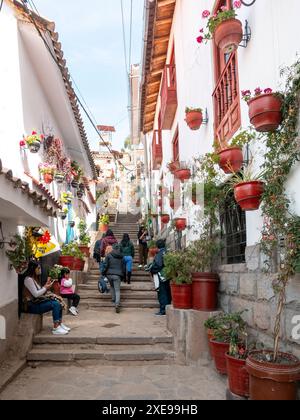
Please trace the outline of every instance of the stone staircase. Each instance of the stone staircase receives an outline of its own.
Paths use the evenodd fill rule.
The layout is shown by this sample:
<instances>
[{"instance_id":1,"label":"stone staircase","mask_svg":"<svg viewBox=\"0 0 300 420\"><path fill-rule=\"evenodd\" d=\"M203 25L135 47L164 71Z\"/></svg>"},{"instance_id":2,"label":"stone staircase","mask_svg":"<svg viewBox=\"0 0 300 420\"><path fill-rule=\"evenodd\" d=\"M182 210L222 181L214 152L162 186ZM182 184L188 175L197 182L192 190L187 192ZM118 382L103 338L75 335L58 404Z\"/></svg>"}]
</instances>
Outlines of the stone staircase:
<instances>
[{"instance_id":1,"label":"stone staircase","mask_svg":"<svg viewBox=\"0 0 300 420\"><path fill-rule=\"evenodd\" d=\"M166 328L166 319L153 316L159 307L157 300L157 294L153 289L153 283L150 275L138 269L137 218L129 215L126 223L126 216L120 216L117 225L110 225L117 239L121 240L124 233L128 233L135 245L136 255L131 285L122 283L121 290L121 314L115 313L110 294L99 294L97 284L99 277L99 268L93 261L89 274L87 283L79 286L78 291L81 297L79 318L68 317L63 321L72 328L71 334L63 337L53 336L50 331L51 318L47 317L48 328L46 324L42 333L34 338L33 348L29 353L27 359L30 364L39 362L44 363L70 363L125 364L170 364L174 362L173 338Z\"/></svg>"}]
</instances>

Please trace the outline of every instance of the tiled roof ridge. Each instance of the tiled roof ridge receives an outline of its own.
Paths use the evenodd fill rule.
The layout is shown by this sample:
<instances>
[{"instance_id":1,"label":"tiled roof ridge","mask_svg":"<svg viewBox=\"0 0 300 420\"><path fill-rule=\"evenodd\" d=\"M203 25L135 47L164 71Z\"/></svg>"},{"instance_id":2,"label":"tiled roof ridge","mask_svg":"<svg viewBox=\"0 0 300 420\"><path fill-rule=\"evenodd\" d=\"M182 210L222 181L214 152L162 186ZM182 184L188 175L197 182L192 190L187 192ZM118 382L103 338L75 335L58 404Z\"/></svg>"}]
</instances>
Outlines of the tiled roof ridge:
<instances>
[{"instance_id":1,"label":"tiled roof ridge","mask_svg":"<svg viewBox=\"0 0 300 420\"><path fill-rule=\"evenodd\" d=\"M66 65L66 61L67 60L63 59L64 55L61 44L59 41L59 36L58 32L55 32L55 23L48 20L31 11L31 13L37 23L41 25L42 29L48 31L52 42L54 51L61 73L70 102L73 111L74 117L78 127L82 142L87 153L88 158L92 169L93 175L96 180L97 176L97 172L95 164L89 145L86 132L84 126L79 107L75 92L72 86L71 77L68 69ZM31 22L27 15L26 10L23 4L16 0L11 0L16 8L23 13L23 17L30 22Z\"/></svg>"},{"instance_id":2,"label":"tiled roof ridge","mask_svg":"<svg viewBox=\"0 0 300 420\"><path fill-rule=\"evenodd\" d=\"M57 209L62 209L62 205L61 204L51 193L43 184L43 183L38 180L31 175L29 173L25 172L26 175L31 178L33 183L43 194L47 196L47 197Z\"/></svg>"}]
</instances>

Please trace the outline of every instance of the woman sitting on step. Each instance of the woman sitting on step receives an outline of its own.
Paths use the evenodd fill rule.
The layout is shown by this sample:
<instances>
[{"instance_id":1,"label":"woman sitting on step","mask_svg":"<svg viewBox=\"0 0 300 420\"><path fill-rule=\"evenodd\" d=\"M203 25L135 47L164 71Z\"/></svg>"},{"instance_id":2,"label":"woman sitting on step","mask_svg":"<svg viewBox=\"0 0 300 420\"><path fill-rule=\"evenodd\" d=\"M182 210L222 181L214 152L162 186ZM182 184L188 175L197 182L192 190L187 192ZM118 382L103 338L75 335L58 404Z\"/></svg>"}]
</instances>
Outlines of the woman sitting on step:
<instances>
[{"instance_id":1,"label":"woman sitting on step","mask_svg":"<svg viewBox=\"0 0 300 420\"><path fill-rule=\"evenodd\" d=\"M131 282L132 270L134 255L135 257L135 251L134 246L128 234L124 234L123 238L120 244L120 250L123 255L124 259L124 263L126 264L126 276L125 280L129 285Z\"/></svg>"},{"instance_id":2,"label":"woman sitting on step","mask_svg":"<svg viewBox=\"0 0 300 420\"><path fill-rule=\"evenodd\" d=\"M36 262L32 260L29 264L24 283L23 294L23 310L25 313L41 315L52 311L54 326L51 334L58 335L67 335L71 328L66 327L62 322L62 315L63 303L62 299L52 294L48 294L53 285L53 281L49 278L44 287L41 287L39 280L41 273L41 266Z\"/></svg>"}]
</instances>

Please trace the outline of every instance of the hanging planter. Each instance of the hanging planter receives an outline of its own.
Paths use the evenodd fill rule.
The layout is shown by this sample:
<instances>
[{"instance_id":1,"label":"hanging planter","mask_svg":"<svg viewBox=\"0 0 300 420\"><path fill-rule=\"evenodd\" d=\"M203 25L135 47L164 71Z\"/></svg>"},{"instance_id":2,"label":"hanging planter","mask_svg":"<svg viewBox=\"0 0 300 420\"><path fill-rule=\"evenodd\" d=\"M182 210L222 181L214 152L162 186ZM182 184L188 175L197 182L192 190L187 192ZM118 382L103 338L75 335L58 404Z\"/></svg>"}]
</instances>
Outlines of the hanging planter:
<instances>
[{"instance_id":1,"label":"hanging planter","mask_svg":"<svg viewBox=\"0 0 300 420\"><path fill-rule=\"evenodd\" d=\"M75 227L75 221L70 221L69 224L70 227L73 228Z\"/></svg>"},{"instance_id":2,"label":"hanging planter","mask_svg":"<svg viewBox=\"0 0 300 420\"><path fill-rule=\"evenodd\" d=\"M78 190L77 192L77 196L80 200L82 198L84 194L82 190Z\"/></svg>"},{"instance_id":3,"label":"hanging planter","mask_svg":"<svg viewBox=\"0 0 300 420\"><path fill-rule=\"evenodd\" d=\"M175 227L177 231L184 231L186 229L187 225L187 223L186 218L176 218L174 221Z\"/></svg>"},{"instance_id":4,"label":"hanging planter","mask_svg":"<svg viewBox=\"0 0 300 420\"><path fill-rule=\"evenodd\" d=\"M72 180L71 185L73 188L78 189L79 187L79 182L76 180Z\"/></svg>"},{"instance_id":5,"label":"hanging planter","mask_svg":"<svg viewBox=\"0 0 300 420\"><path fill-rule=\"evenodd\" d=\"M214 39L217 46L226 54L230 54L238 49L238 47L241 42L243 38L243 29L242 24L240 20L234 18L232 19L226 20L218 24L215 30L214 35Z\"/></svg>"},{"instance_id":6,"label":"hanging planter","mask_svg":"<svg viewBox=\"0 0 300 420\"><path fill-rule=\"evenodd\" d=\"M240 171L243 165L243 152L241 148L237 147L232 147L220 151L218 154L219 158L220 158L219 163L220 168L227 174L236 173Z\"/></svg>"},{"instance_id":7,"label":"hanging planter","mask_svg":"<svg viewBox=\"0 0 300 420\"><path fill-rule=\"evenodd\" d=\"M56 170L56 167L57 166L46 163L40 163L39 166L39 171L43 178L43 180L46 184L50 184L53 182L55 170Z\"/></svg>"},{"instance_id":8,"label":"hanging planter","mask_svg":"<svg viewBox=\"0 0 300 420\"><path fill-rule=\"evenodd\" d=\"M190 179L191 177L191 173L190 169L184 168L186 169L177 169L175 172L175 177L178 179L182 182L184 182Z\"/></svg>"},{"instance_id":9,"label":"hanging planter","mask_svg":"<svg viewBox=\"0 0 300 420\"><path fill-rule=\"evenodd\" d=\"M170 221L170 216L167 214L162 214L161 216L161 220L163 224L168 224Z\"/></svg>"},{"instance_id":10,"label":"hanging planter","mask_svg":"<svg viewBox=\"0 0 300 420\"><path fill-rule=\"evenodd\" d=\"M54 178L53 175L54 174L48 173L44 173L43 175L43 179L46 184L50 184L52 183Z\"/></svg>"},{"instance_id":11,"label":"hanging planter","mask_svg":"<svg viewBox=\"0 0 300 420\"><path fill-rule=\"evenodd\" d=\"M253 211L259 209L263 193L264 193L264 183L261 181L250 181L248 182L243 182L238 184L234 186L234 193L235 199L240 206L242 210L247 211Z\"/></svg>"},{"instance_id":12,"label":"hanging planter","mask_svg":"<svg viewBox=\"0 0 300 420\"><path fill-rule=\"evenodd\" d=\"M44 136L42 135L37 134L37 132L33 131L31 135L24 138L23 143L24 141L31 153L38 153L41 147L41 143L44 139Z\"/></svg>"},{"instance_id":13,"label":"hanging planter","mask_svg":"<svg viewBox=\"0 0 300 420\"><path fill-rule=\"evenodd\" d=\"M58 215L62 220L65 220L67 217L67 213L64 212L64 211L60 211L59 210Z\"/></svg>"},{"instance_id":14,"label":"hanging planter","mask_svg":"<svg viewBox=\"0 0 300 420\"><path fill-rule=\"evenodd\" d=\"M297 400L297 383L300 379L300 362L298 358L290 354L284 353L279 353L278 356L279 363L272 362L273 355L273 351L254 351L249 356L246 363L246 367L250 377L250 400Z\"/></svg>"},{"instance_id":15,"label":"hanging planter","mask_svg":"<svg viewBox=\"0 0 300 420\"><path fill-rule=\"evenodd\" d=\"M62 184L63 183L65 178L64 174L60 172L56 172L54 177L55 181L59 184Z\"/></svg>"},{"instance_id":16,"label":"hanging planter","mask_svg":"<svg viewBox=\"0 0 300 420\"><path fill-rule=\"evenodd\" d=\"M185 120L187 124L191 130L199 130L203 122L203 113L201 108L186 108L186 118Z\"/></svg>"},{"instance_id":17,"label":"hanging planter","mask_svg":"<svg viewBox=\"0 0 300 420\"><path fill-rule=\"evenodd\" d=\"M171 162L167 165L170 172L174 175L175 171L180 168L180 163L177 161L173 161Z\"/></svg>"}]
</instances>

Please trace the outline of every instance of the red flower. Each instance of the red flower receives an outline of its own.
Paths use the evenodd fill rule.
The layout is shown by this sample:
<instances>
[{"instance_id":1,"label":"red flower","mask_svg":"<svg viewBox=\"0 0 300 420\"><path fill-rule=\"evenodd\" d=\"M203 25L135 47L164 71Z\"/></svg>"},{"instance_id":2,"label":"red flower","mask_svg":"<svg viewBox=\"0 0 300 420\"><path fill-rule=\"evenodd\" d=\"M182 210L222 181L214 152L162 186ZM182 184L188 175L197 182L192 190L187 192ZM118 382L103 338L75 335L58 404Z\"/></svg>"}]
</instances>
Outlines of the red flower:
<instances>
[{"instance_id":1,"label":"red flower","mask_svg":"<svg viewBox=\"0 0 300 420\"><path fill-rule=\"evenodd\" d=\"M24 140L21 140L19 144L21 148L22 147L25 147L26 143Z\"/></svg>"},{"instance_id":2,"label":"red flower","mask_svg":"<svg viewBox=\"0 0 300 420\"><path fill-rule=\"evenodd\" d=\"M210 14L209 10L204 10L202 14L203 19L204 18L208 18L210 15Z\"/></svg>"},{"instance_id":3,"label":"red flower","mask_svg":"<svg viewBox=\"0 0 300 420\"><path fill-rule=\"evenodd\" d=\"M197 41L200 45L202 43L204 38L202 37L204 36L201 36L197 37Z\"/></svg>"},{"instance_id":4,"label":"red flower","mask_svg":"<svg viewBox=\"0 0 300 420\"><path fill-rule=\"evenodd\" d=\"M266 88L264 91L265 94L270 94L274 91L270 88Z\"/></svg>"},{"instance_id":5,"label":"red flower","mask_svg":"<svg viewBox=\"0 0 300 420\"><path fill-rule=\"evenodd\" d=\"M235 8L241 8L241 4L242 6L241 1L234 1L233 6Z\"/></svg>"},{"instance_id":6,"label":"red flower","mask_svg":"<svg viewBox=\"0 0 300 420\"><path fill-rule=\"evenodd\" d=\"M49 232L47 230L44 235L41 237L40 242L43 244L48 244L50 242L51 238L51 236Z\"/></svg>"},{"instance_id":7,"label":"red flower","mask_svg":"<svg viewBox=\"0 0 300 420\"><path fill-rule=\"evenodd\" d=\"M37 132L33 131L32 134L33 135L37 135Z\"/></svg>"}]
</instances>

